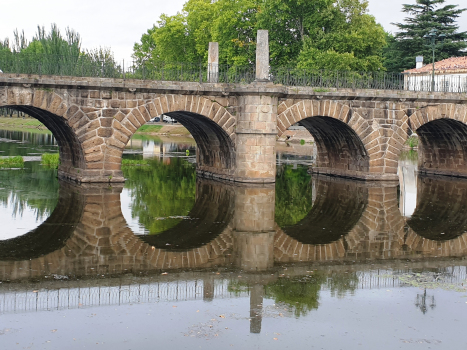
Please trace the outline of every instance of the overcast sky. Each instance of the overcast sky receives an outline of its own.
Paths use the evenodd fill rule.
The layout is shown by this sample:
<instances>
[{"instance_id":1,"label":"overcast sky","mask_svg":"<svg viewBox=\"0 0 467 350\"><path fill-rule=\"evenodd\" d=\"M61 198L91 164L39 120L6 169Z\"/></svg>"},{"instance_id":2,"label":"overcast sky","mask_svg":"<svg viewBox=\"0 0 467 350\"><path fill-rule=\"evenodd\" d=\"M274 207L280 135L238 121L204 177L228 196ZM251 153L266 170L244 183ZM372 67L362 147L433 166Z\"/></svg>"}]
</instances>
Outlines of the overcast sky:
<instances>
[{"instance_id":1,"label":"overcast sky","mask_svg":"<svg viewBox=\"0 0 467 350\"><path fill-rule=\"evenodd\" d=\"M28 40L35 34L37 25L45 26L48 30L51 23L57 23L62 31L68 26L81 33L83 48L91 49L101 46L111 47L117 60L129 60L132 53L133 44L139 40L142 34L156 22L161 13L172 15L181 9L186 0L139 0L127 1L105 0L84 0L76 1L54 0L2 0L0 6L1 13L0 26L0 39L7 37L12 38L14 29L24 30ZM401 12L402 3L414 3L416 0L369 0L369 11L387 31L395 32L395 28L389 23L402 21L404 16ZM467 31L467 10L458 21L461 30ZM457 4L464 3L463 7L467 7L466 0L447 0L445 4Z\"/></svg>"}]
</instances>

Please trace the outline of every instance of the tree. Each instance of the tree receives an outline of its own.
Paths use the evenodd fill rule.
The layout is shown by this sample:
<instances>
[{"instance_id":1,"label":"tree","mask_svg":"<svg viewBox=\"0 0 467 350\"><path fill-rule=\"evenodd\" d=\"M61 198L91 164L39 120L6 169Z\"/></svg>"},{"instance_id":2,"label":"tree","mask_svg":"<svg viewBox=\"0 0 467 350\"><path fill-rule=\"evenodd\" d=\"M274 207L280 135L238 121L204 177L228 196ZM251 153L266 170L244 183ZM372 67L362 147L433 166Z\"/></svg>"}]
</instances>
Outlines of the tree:
<instances>
[{"instance_id":1,"label":"tree","mask_svg":"<svg viewBox=\"0 0 467 350\"><path fill-rule=\"evenodd\" d=\"M377 70L382 68L382 50L386 43L384 31L382 27L376 23L374 17L368 14L368 1L354 0L320 0L316 1L296 0L269 0L264 2L258 20L258 25L270 31L272 65L296 65L301 68L344 70Z\"/></svg>"},{"instance_id":2,"label":"tree","mask_svg":"<svg viewBox=\"0 0 467 350\"><path fill-rule=\"evenodd\" d=\"M74 30L67 27L63 36L56 24L52 24L49 32L46 31L44 27L37 26L37 32L30 42L25 38L24 31L20 33L16 30L14 33L14 39L11 43L7 37L3 42L0 42L0 60L1 68L5 73L10 72L32 74L49 74L72 75L77 74L89 76L121 77L121 67L117 65L114 59L113 54L109 48L101 48L93 50L82 50L81 45L81 36Z\"/></svg>"},{"instance_id":3,"label":"tree","mask_svg":"<svg viewBox=\"0 0 467 350\"><path fill-rule=\"evenodd\" d=\"M382 68L382 49L385 44L385 34L383 30L367 12L367 0L217 0L189 0L184 6L183 11L174 16L162 15L156 26L143 35L140 43L135 44L133 57L138 60L144 59L155 61L205 63L207 58L208 42L213 41L219 42L219 62L237 66L253 65L255 60L256 36L257 29L268 29L270 38L270 57L272 66L294 66L298 65L302 68L319 68L353 70L376 70Z\"/></svg>"},{"instance_id":4,"label":"tree","mask_svg":"<svg viewBox=\"0 0 467 350\"><path fill-rule=\"evenodd\" d=\"M467 10L458 8L458 5L447 5L440 7L446 0L416 0L416 4L404 4L402 11L409 15L404 19L404 23L393 23L401 30L395 34L394 39L389 41L389 44L385 51L385 66L390 71L400 72L407 69L414 68L416 56L423 56L427 58L432 56L431 48L425 43L424 35L428 34L433 29L437 29L439 34L445 34L446 38L444 43L437 45L435 53L436 60L441 60L446 58L466 55L467 41L467 32L458 32L459 27L456 23L456 20L463 11Z\"/></svg>"}]
</instances>

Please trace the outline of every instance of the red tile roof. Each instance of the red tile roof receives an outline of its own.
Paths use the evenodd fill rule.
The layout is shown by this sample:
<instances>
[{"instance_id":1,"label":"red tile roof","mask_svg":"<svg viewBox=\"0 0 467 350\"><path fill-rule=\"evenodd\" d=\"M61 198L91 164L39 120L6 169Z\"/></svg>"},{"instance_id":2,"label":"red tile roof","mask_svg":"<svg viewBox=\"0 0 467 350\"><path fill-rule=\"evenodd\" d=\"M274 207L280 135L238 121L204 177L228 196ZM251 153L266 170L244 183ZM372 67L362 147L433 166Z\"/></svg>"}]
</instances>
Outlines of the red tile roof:
<instances>
[{"instance_id":1,"label":"red tile roof","mask_svg":"<svg viewBox=\"0 0 467 350\"><path fill-rule=\"evenodd\" d=\"M452 57L441 61L435 62L435 72L450 73L456 73L463 72L467 73L467 56L462 57ZM417 69L416 68L404 71L403 73L408 73L417 74L428 73L432 71L432 65L430 62L421 68Z\"/></svg>"}]
</instances>

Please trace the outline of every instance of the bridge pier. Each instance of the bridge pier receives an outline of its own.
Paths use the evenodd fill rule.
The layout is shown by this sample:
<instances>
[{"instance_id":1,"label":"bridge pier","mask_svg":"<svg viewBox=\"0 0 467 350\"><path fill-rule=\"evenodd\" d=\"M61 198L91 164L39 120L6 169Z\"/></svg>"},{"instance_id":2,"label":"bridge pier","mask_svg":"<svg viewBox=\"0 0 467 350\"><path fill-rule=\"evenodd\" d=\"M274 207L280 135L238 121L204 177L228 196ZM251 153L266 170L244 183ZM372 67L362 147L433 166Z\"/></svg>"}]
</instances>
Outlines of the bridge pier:
<instances>
[{"instance_id":1,"label":"bridge pier","mask_svg":"<svg viewBox=\"0 0 467 350\"><path fill-rule=\"evenodd\" d=\"M260 95L247 95L238 97L240 109L237 119L236 139L237 143L235 181L242 182L275 183L276 165L275 163L276 157L275 145L277 132L276 128L277 122L277 98L272 96ZM264 85L264 83L256 83L259 85Z\"/></svg>"}]
</instances>

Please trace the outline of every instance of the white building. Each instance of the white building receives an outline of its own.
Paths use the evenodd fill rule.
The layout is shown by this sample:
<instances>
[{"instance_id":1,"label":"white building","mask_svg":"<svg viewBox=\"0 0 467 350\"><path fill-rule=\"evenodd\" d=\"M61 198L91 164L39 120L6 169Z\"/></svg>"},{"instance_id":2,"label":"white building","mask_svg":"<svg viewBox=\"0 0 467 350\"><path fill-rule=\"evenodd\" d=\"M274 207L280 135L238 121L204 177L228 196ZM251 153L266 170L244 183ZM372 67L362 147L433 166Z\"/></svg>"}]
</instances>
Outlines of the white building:
<instances>
[{"instance_id":1,"label":"white building","mask_svg":"<svg viewBox=\"0 0 467 350\"><path fill-rule=\"evenodd\" d=\"M435 63L435 76L434 80L435 84L434 91L441 92L467 92L467 56L462 57L453 57ZM417 67L403 72L404 76L404 86L406 90L417 91L431 91L432 83L432 71L433 67L431 63L429 64L423 65L423 58L417 56Z\"/></svg>"}]
</instances>

